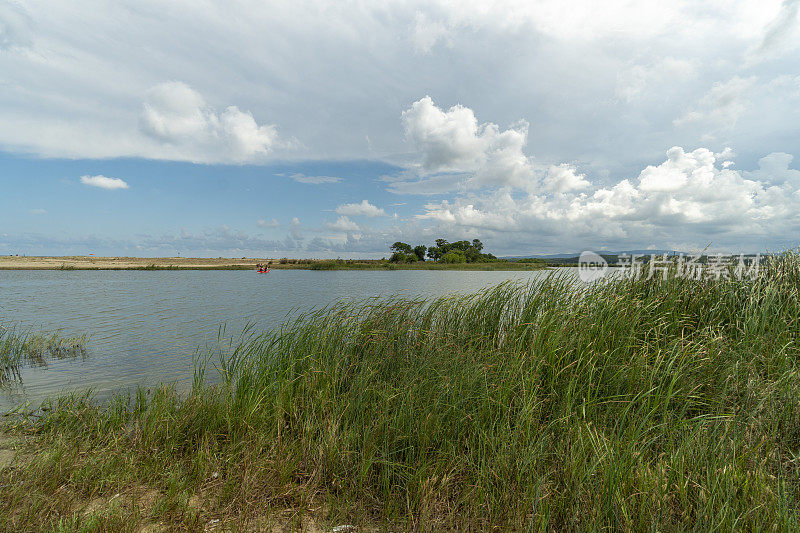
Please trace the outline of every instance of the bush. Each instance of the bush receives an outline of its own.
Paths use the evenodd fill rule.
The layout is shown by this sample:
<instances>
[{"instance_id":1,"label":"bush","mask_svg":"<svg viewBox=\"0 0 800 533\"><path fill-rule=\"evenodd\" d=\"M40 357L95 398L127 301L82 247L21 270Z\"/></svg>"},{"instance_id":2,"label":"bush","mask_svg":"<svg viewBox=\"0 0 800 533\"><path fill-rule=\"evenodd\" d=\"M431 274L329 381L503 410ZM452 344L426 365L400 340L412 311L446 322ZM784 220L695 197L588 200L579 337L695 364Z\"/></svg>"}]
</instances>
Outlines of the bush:
<instances>
[{"instance_id":1,"label":"bush","mask_svg":"<svg viewBox=\"0 0 800 533\"><path fill-rule=\"evenodd\" d=\"M463 252L457 251L450 251L442 256L441 262L451 264L466 263L466 258Z\"/></svg>"},{"instance_id":2,"label":"bush","mask_svg":"<svg viewBox=\"0 0 800 533\"><path fill-rule=\"evenodd\" d=\"M402 252L396 252L391 255L390 261L394 263L415 263L418 259L415 254L409 254Z\"/></svg>"}]
</instances>

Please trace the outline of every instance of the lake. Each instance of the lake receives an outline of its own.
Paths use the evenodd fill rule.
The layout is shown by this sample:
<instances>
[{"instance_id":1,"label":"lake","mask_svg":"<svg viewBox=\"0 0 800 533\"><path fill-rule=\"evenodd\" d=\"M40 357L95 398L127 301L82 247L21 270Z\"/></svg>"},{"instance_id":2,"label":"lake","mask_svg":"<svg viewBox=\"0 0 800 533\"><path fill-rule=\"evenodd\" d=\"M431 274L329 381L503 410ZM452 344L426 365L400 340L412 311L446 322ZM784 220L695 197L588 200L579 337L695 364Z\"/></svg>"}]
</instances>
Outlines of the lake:
<instances>
[{"instance_id":1,"label":"lake","mask_svg":"<svg viewBox=\"0 0 800 533\"><path fill-rule=\"evenodd\" d=\"M35 331L60 331L66 335L88 333L90 338L85 359L49 361L47 368L22 368L21 383L4 385L0 390L0 412L27 401L35 408L45 398L63 391L92 388L99 400L107 399L112 392L161 383L175 383L180 390L191 386L195 354L217 345L220 326L225 326L226 338L237 336L247 324L252 323L259 330L271 329L283 322L289 313L332 304L341 299L361 299L380 295L437 296L455 292L470 292L511 279L529 280L548 275L552 271L435 271L413 270L381 271L334 271L274 270L268 274L258 274L252 271L0 271L0 325Z\"/></svg>"}]
</instances>

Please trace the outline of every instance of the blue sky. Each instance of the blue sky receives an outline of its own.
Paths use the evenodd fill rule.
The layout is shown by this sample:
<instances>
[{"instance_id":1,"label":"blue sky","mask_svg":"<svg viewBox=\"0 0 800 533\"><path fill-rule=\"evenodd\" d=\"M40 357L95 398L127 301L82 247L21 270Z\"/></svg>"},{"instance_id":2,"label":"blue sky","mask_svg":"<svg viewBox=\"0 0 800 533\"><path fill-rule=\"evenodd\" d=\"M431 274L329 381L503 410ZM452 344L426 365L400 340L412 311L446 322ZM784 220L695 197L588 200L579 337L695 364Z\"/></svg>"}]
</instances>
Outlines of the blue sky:
<instances>
[{"instance_id":1,"label":"blue sky","mask_svg":"<svg viewBox=\"0 0 800 533\"><path fill-rule=\"evenodd\" d=\"M354 221L367 219L374 230L389 229L394 218L409 216L407 205L385 189L375 177L396 173L402 169L377 161L267 163L259 165L200 164L136 159L84 160L42 159L2 154L0 160L4 182L4 233L18 236L21 244L32 247L41 239L42 253L77 254L145 255L149 253L195 255L217 252L201 243L207 234L230 233L230 241L234 242L238 233L243 232L268 253L276 251L266 243L284 240L293 228L309 240L332 233L325 223L335 224L340 215L335 212L338 206L362 203L368 197L387 214L378 216L348 215ZM125 176L126 189L112 190L81 184L80 176ZM21 253L38 253L34 248ZM278 250L300 252L294 248Z\"/></svg>"},{"instance_id":2,"label":"blue sky","mask_svg":"<svg viewBox=\"0 0 800 533\"><path fill-rule=\"evenodd\" d=\"M796 246L800 229L800 0L668 2L504 1L270 2L247 0L216 2L0 0L0 253L292 257L382 257L392 242L430 243L436 238L480 238L497 254L541 254L590 249L662 248L752 252Z\"/></svg>"}]
</instances>

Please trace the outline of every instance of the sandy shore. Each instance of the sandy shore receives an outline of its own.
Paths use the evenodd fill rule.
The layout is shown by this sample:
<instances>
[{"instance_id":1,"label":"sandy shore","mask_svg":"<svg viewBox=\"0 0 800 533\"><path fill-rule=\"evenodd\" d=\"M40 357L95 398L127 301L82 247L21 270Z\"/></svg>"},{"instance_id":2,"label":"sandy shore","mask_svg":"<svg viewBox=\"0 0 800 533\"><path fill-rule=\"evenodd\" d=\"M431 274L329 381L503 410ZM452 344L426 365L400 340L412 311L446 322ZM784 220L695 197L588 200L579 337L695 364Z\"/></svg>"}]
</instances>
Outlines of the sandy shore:
<instances>
[{"instance_id":1,"label":"sandy shore","mask_svg":"<svg viewBox=\"0 0 800 533\"><path fill-rule=\"evenodd\" d=\"M360 259L347 261L314 259L216 258L163 257L159 258L75 256L37 257L0 256L0 270L127 270L150 269L154 270L181 269L236 270L255 269L257 264L268 264L271 269L363 270L537 270L545 267L542 265L510 262L504 261L485 263L451 264L443 264L427 261L423 263L401 264L390 263L383 260Z\"/></svg>"},{"instance_id":2,"label":"sandy shore","mask_svg":"<svg viewBox=\"0 0 800 533\"><path fill-rule=\"evenodd\" d=\"M269 261L265 259L243 258L193 258L177 257L155 258L121 257L72 256L64 257L34 257L0 256L0 269L13 269L17 270L32 269L50 270L59 269L135 269L152 267L159 268L178 268L191 269L196 268L219 269L255 268L256 264Z\"/></svg>"}]
</instances>

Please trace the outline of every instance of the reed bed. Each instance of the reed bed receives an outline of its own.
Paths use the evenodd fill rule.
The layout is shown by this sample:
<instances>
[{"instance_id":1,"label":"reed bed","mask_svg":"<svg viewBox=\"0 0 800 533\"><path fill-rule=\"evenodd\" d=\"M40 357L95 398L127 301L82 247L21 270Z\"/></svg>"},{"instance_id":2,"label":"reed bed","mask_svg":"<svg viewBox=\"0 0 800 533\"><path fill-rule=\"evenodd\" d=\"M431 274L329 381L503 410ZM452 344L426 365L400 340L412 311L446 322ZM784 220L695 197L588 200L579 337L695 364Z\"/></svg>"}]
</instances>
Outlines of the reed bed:
<instances>
[{"instance_id":1,"label":"reed bed","mask_svg":"<svg viewBox=\"0 0 800 533\"><path fill-rule=\"evenodd\" d=\"M77 336L65 336L58 332L49 333L29 332L19 332L16 328L0 326L0 384L19 378L19 369L25 365L43 367L47 367L47 359L62 359L84 357L86 353L85 348L88 338L85 334Z\"/></svg>"},{"instance_id":2,"label":"reed bed","mask_svg":"<svg viewBox=\"0 0 800 533\"><path fill-rule=\"evenodd\" d=\"M154 519L168 528L200 531L215 519L233 529L251 527L265 516L313 514L332 524L346 522L398 530L621 530L626 531L797 530L800 495L800 350L800 256L791 252L769 258L755 279L618 279L579 287L558 273L530 284L507 283L476 294L427 300L394 298L345 303L297 316L276 330L256 335L251 332L223 358L198 365L193 392L182 398L166 386L98 406L87 395L63 397L46 406L46 413L26 426L41 448L25 469L4 473L0 490L0 528L7 530L58 526L76 530L90 523L76 503L152 487L160 495L148 511L120 505L89 515L98 528L135 528ZM207 385L203 377L213 363L223 376L217 384ZM203 506L190 504L199 494Z\"/></svg>"}]
</instances>

